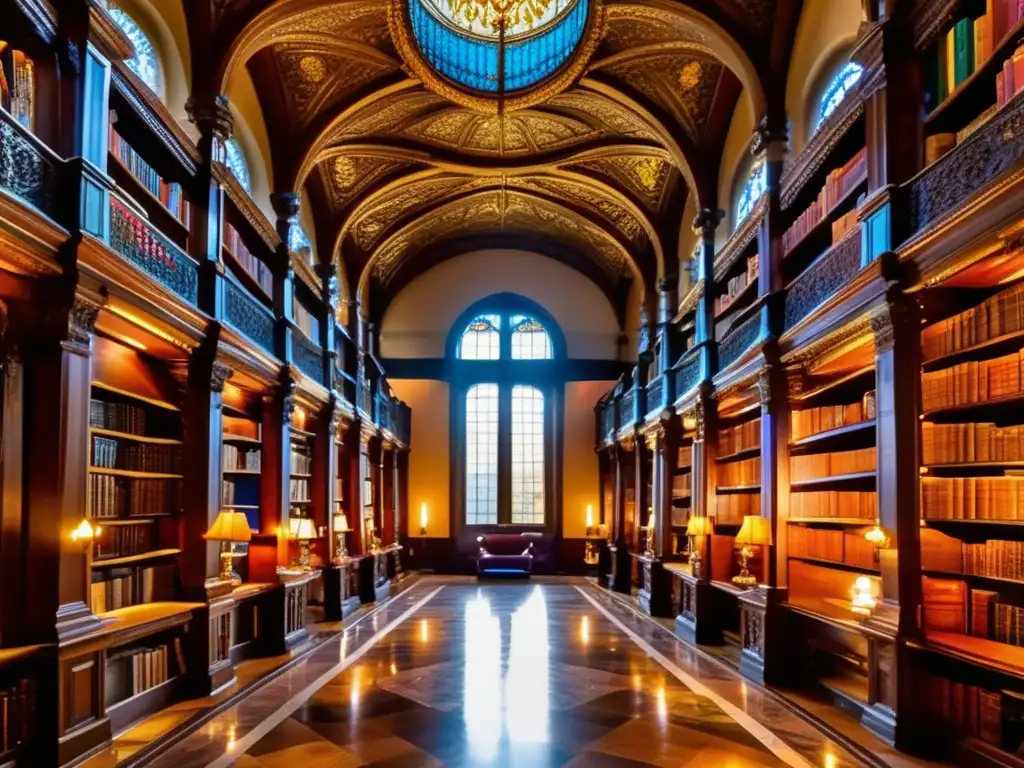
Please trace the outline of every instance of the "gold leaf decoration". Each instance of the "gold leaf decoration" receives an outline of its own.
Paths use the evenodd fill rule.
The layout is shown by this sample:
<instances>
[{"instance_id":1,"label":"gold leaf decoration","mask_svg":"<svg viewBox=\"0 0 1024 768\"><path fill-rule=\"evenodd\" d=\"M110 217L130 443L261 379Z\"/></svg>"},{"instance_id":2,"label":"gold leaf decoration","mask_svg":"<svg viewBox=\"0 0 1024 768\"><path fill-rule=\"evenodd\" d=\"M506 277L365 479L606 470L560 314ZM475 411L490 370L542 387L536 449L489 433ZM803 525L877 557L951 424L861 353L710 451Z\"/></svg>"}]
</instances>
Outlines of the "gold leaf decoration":
<instances>
[{"instance_id":1,"label":"gold leaf decoration","mask_svg":"<svg viewBox=\"0 0 1024 768\"><path fill-rule=\"evenodd\" d=\"M649 155L615 155L608 157L582 162L576 167L596 174L625 187L644 203L653 214L663 212L669 194L682 177L667 158Z\"/></svg>"},{"instance_id":2,"label":"gold leaf decoration","mask_svg":"<svg viewBox=\"0 0 1024 768\"><path fill-rule=\"evenodd\" d=\"M410 166L407 162L386 156L367 154L347 154L333 157L320 165L321 172L326 186L330 193L332 203L336 210L346 205L381 178L396 171L400 168Z\"/></svg>"}]
</instances>

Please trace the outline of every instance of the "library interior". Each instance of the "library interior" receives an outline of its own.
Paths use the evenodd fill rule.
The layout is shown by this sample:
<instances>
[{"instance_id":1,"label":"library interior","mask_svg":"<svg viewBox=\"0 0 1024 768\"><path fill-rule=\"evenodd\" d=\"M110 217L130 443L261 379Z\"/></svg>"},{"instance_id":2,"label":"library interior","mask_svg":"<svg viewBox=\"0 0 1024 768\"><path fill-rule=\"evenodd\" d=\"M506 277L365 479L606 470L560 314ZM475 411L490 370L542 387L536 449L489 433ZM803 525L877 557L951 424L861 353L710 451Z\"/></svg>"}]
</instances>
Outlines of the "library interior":
<instances>
[{"instance_id":1,"label":"library interior","mask_svg":"<svg viewBox=\"0 0 1024 768\"><path fill-rule=\"evenodd\" d=\"M439 766L1024 768L1024 0L0 0L0 768Z\"/></svg>"}]
</instances>

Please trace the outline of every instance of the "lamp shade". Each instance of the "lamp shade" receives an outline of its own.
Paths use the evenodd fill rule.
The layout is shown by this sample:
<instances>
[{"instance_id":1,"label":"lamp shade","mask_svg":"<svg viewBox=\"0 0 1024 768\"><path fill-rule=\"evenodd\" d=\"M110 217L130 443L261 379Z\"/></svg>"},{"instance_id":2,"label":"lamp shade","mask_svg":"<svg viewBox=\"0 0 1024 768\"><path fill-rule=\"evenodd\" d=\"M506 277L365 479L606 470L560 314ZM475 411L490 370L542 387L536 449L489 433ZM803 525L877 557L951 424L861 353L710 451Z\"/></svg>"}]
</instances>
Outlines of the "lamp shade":
<instances>
[{"instance_id":1,"label":"lamp shade","mask_svg":"<svg viewBox=\"0 0 1024 768\"><path fill-rule=\"evenodd\" d=\"M308 518L291 518L289 521L290 530L293 538L299 541L317 539L316 530L313 521Z\"/></svg>"},{"instance_id":2,"label":"lamp shade","mask_svg":"<svg viewBox=\"0 0 1024 768\"><path fill-rule=\"evenodd\" d=\"M686 534L690 536L704 536L712 534L712 527L710 518L703 516L695 516L690 518L687 524Z\"/></svg>"},{"instance_id":3,"label":"lamp shade","mask_svg":"<svg viewBox=\"0 0 1024 768\"><path fill-rule=\"evenodd\" d=\"M735 539L735 544L740 545L771 545L771 538L770 521L766 518L758 516L745 516L741 527Z\"/></svg>"},{"instance_id":4,"label":"lamp shade","mask_svg":"<svg viewBox=\"0 0 1024 768\"><path fill-rule=\"evenodd\" d=\"M334 524L333 529L335 533L344 533L351 532L347 520L347 516L343 514L334 515Z\"/></svg>"},{"instance_id":5,"label":"lamp shade","mask_svg":"<svg viewBox=\"0 0 1024 768\"><path fill-rule=\"evenodd\" d=\"M219 514L214 523L205 536L206 540L234 542L249 542L251 538L251 531L245 514L239 511L223 510Z\"/></svg>"}]
</instances>

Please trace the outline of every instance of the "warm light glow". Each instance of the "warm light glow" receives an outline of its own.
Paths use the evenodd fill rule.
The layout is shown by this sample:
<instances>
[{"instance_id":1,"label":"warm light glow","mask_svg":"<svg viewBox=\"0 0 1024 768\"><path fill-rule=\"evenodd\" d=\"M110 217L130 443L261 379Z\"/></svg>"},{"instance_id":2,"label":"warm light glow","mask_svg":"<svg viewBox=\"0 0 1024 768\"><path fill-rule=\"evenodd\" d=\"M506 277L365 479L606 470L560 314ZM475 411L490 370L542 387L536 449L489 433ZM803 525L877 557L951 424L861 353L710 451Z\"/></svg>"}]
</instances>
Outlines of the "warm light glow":
<instances>
[{"instance_id":1,"label":"warm light glow","mask_svg":"<svg viewBox=\"0 0 1024 768\"><path fill-rule=\"evenodd\" d=\"M147 351L148 349L147 345L131 337L119 334L118 339L129 346L143 352Z\"/></svg>"},{"instance_id":2,"label":"warm light glow","mask_svg":"<svg viewBox=\"0 0 1024 768\"><path fill-rule=\"evenodd\" d=\"M245 513L238 511L222 510L205 536L206 540L215 541L238 542L249 542L251 538L251 532Z\"/></svg>"},{"instance_id":3,"label":"warm light glow","mask_svg":"<svg viewBox=\"0 0 1024 768\"><path fill-rule=\"evenodd\" d=\"M770 522L767 518L763 518L759 516L744 516L742 525L735 539L735 545L770 545L772 540L771 537Z\"/></svg>"},{"instance_id":4,"label":"warm light glow","mask_svg":"<svg viewBox=\"0 0 1024 768\"><path fill-rule=\"evenodd\" d=\"M589 620L589 616L582 616L580 623L580 639L584 646L589 645L590 635Z\"/></svg>"},{"instance_id":5,"label":"warm light glow","mask_svg":"<svg viewBox=\"0 0 1024 768\"><path fill-rule=\"evenodd\" d=\"M334 529L335 533L346 533L350 531L347 520L347 516L343 514L339 514L334 516Z\"/></svg>"},{"instance_id":6,"label":"warm light glow","mask_svg":"<svg viewBox=\"0 0 1024 768\"><path fill-rule=\"evenodd\" d=\"M427 529L428 525L428 506L426 502L421 503L420 518L420 526L423 530Z\"/></svg>"},{"instance_id":7,"label":"warm light glow","mask_svg":"<svg viewBox=\"0 0 1024 768\"><path fill-rule=\"evenodd\" d=\"M317 538L317 533L313 521L308 518L289 518L290 533L292 538L299 541L307 541Z\"/></svg>"},{"instance_id":8,"label":"warm light glow","mask_svg":"<svg viewBox=\"0 0 1024 768\"><path fill-rule=\"evenodd\" d=\"M888 543L888 537L885 532L880 526L876 524L872 528L865 532L864 536L867 541L879 548L885 548Z\"/></svg>"},{"instance_id":9,"label":"warm light glow","mask_svg":"<svg viewBox=\"0 0 1024 768\"><path fill-rule=\"evenodd\" d=\"M586 505L586 526L588 529L593 527L593 508L591 504Z\"/></svg>"},{"instance_id":10,"label":"warm light glow","mask_svg":"<svg viewBox=\"0 0 1024 768\"><path fill-rule=\"evenodd\" d=\"M686 534L692 536L703 536L713 534L710 518L703 516L695 516L688 519Z\"/></svg>"},{"instance_id":11,"label":"warm light glow","mask_svg":"<svg viewBox=\"0 0 1024 768\"><path fill-rule=\"evenodd\" d=\"M75 541L91 542L99 533L99 528L94 528L87 519L83 519L71 533L71 539Z\"/></svg>"},{"instance_id":12,"label":"warm light glow","mask_svg":"<svg viewBox=\"0 0 1024 768\"><path fill-rule=\"evenodd\" d=\"M656 709L658 717L663 721L667 721L668 715L668 711L666 695L666 691L664 687L660 687L655 691L656 697Z\"/></svg>"},{"instance_id":13,"label":"warm light glow","mask_svg":"<svg viewBox=\"0 0 1024 768\"><path fill-rule=\"evenodd\" d=\"M826 752L824 756L824 768L838 768L839 765L837 757L831 752Z\"/></svg>"},{"instance_id":14,"label":"warm light glow","mask_svg":"<svg viewBox=\"0 0 1024 768\"><path fill-rule=\"evenodd\" d=\"M873 585L871 579L866 576L860 576L854 581L852 607L853 612L862 615L870 615L876 604L873 594Z\"/></svg>"},{"instance_id":15,"label":"warm light glow","mask_svg":"<svg viewBox=\"0 0 1024 768\"><path fill-rule=\"evenodd\" d=\"M392 675L396 675L397 673L397 667L396 665L393 661L390 665L390 671Z\"/></svg>"},{"instance_id":16,"label":"warm light glow","mask_svg":"<svg viewBox=\"0 0 1024 768\"><path fill-rule=\"evenodd\" d=\"M112 303L106 306L105 309L115 314L158 337L170 343L181 346L180 342L172 336L160 328L154 325L143 318L116 304Z\"/></svg>"},{"instance_id":17,"label":"warm light glow","mask_svg":"<svg viewBox=\"0 0 1024 768\"><path fill-rule=\"evenodd\" d=\"M420 619L420 641L424 643L429 642L429 625L427 619Z\"/></svg>"}]
</instances>

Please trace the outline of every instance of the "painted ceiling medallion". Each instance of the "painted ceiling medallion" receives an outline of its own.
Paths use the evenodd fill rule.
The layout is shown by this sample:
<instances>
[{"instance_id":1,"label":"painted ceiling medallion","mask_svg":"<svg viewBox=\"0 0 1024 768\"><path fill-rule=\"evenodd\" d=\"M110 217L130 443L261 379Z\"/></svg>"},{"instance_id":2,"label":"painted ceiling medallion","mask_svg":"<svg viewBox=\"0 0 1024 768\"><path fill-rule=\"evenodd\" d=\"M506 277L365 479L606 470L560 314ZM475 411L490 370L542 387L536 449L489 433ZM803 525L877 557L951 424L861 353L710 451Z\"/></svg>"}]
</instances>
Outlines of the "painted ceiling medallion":
<instances>
[{"instance_id":1,"label":"painted ceiling medallion","mask_svg":"<svg viewBox=\"0 0 1024 768\"><path fill-rule=\"evenodd\" d=\"M389 22L397 49L413 73L432 90L457 103L485 113L511 112L543 101L567 88L582 72L599 41L603 15L601 0L390 0Z\"/></svg>"}]
</instances>

